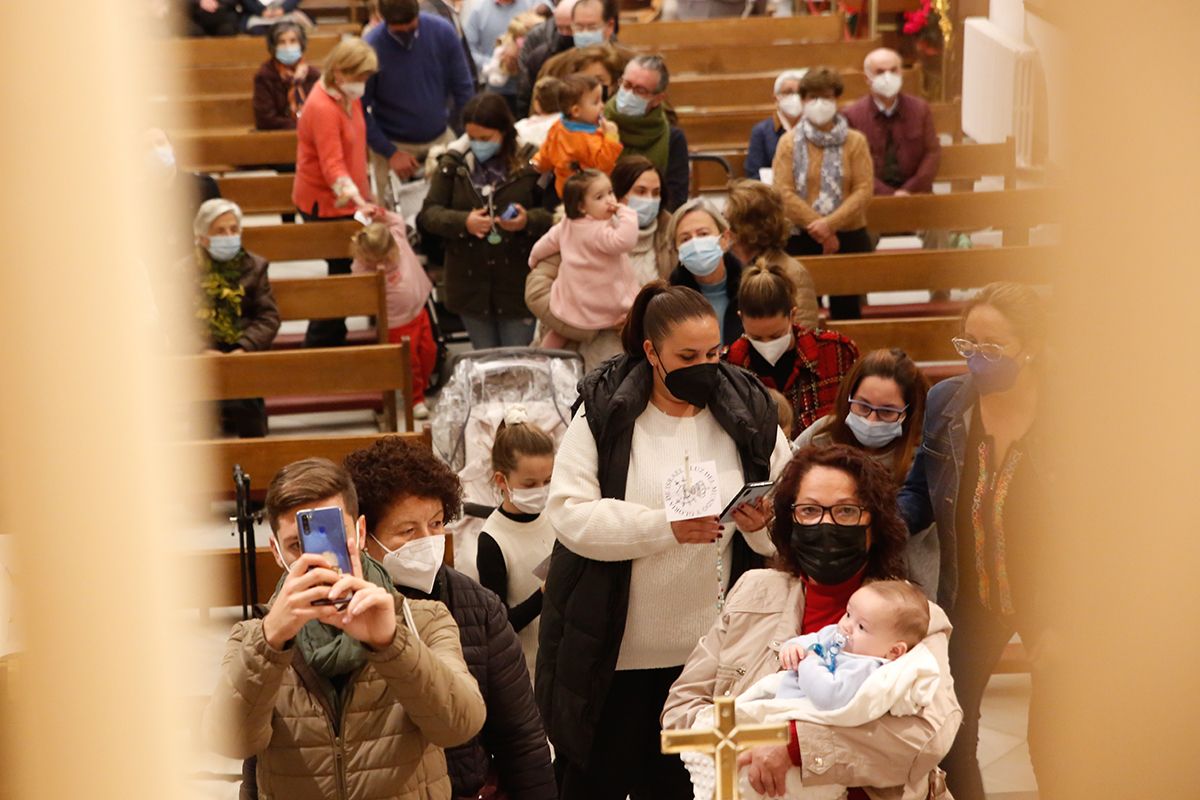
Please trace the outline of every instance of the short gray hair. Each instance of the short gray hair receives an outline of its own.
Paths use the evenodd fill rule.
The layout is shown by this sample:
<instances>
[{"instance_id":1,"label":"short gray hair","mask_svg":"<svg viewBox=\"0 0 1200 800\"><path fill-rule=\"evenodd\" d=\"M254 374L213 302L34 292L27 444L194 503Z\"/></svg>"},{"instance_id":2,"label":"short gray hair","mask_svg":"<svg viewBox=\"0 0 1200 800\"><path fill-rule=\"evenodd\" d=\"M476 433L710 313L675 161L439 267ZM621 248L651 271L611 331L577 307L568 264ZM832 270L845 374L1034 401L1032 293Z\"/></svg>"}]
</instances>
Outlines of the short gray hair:
<instances>
[{"instance_id":1,"label":"short gray hair","mask_svg":"<svg viewBox=\"0 0 1200 800\"><path fill-rule=\"evenodd\" d=\"M903 61L899 53L891 48L882 47L875 49L868 53L864 59L863 68L863 72L869 72L871 63L878 57L885 54L895 58L898 63L903 67Z\"/></svg>"},{"instance_id":2,"label":"short gray hair","mask_svg":"<svg viewBox=\"0 0 1200 800\"><path fill-rule=\"evenodd\" d=\"M669 84L669 71L663 56L656 54L651 55L640 55L636 56L629 61L629 65L634 65L640 68L656 71L660 77L656 90L656 94L660 94L666 91Z\"/></svg>"},{"instance_id":3,"label":"short gray hair","mask_svg":"<svg viewBox=\"0 0 1200 800\"><path fill-rule=\"evenodd\" d=\"M779 74L774 83L773 92L776 95L780 94L783 84L791 80L800 81L808 71L806 67L799 69L789 69Z\"/></svg>"},{"instance_id":4,"label":"short gray hair","mask_svg":"<svg viewBox=\"0 0 1200 800\"><path fill-rule=\"evenodd\" d=\"M683 204L672 214L667 231L668 241L674 246L676 231L678 225L686 215L696 211L704 212L712 218L718 229L719 233L723 233L730 228L729 223L721 212L707 200L703 198L695 198Z\"/></svg>"},{"instance_id":5,"label":"short gray hair","mask_svg":"<svg viewBox=\"0 0 1200 800\"><path fill-rule=\"evenodd\" d=\"M207 236L214 221L226 213L233 213L240 228L243 217L242 211L238 205L232 201L222 198L213 198L201 204L194 219L193 230L195 236Z\"/></svg>"}]
</instances>

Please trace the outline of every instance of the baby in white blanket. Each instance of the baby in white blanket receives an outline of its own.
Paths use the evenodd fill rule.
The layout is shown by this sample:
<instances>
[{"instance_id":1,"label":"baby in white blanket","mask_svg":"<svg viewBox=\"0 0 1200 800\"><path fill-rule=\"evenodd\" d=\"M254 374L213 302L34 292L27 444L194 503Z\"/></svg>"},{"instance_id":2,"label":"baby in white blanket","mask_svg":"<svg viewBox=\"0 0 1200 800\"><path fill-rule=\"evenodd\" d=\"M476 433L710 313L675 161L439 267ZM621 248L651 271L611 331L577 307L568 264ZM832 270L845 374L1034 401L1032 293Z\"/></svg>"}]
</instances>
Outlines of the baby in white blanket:
<instances>
[{"instance_id":1,"label":"baby in white blanket","mask_svg":"<svg viewBox=\"0 0 1200 800\"><path fill-rule=\"evenodd\" d=\"M779 651L782 671L762 678L735 700L738 724L781 722L797 720L837 726L857 726L891 713L898 716L916 714L931 701L938 685L939 667L933 655L921 642L929 631L929 602L918 588L904 581L879 581L865 585L850 597L845 614L838 623L787 641ZM687 753L683 758L691 774L697 800L712 800L715 776L711 757ZM845 796L845 786L802 787L799 768L791 768L788 773L786 800L829 800ZM761 797L741 775L740 797L756 800ZM711 712L700 713L693 728L711 727Z\"/></svg>"}]
</instances>

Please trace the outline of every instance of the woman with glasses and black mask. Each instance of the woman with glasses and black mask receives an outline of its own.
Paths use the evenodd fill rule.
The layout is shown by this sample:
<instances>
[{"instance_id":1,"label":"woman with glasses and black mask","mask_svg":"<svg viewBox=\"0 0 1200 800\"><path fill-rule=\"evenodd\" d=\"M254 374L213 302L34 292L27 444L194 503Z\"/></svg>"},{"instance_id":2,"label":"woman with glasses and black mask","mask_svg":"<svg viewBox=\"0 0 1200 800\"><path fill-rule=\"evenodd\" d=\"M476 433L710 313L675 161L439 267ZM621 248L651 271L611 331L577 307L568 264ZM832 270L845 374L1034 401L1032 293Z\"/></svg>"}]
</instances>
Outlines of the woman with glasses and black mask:
<instances>
[{"instance_id":1,"label":"woman with glasses and black mask","mask_svg":"<svg viewBox=\"0 0 1200 800\"><path fill-rule=\"evenodd\" d=\"M1015 283L993 283L984 288L966 307L961 336L954 339L956 350L967 360L969 374L938 383L928 394L923 441L899 497L899 507L911 533L936 523L940 550L937 603L947 610L954 628L949 654L957 694L963 710L963 728L944 764L956 800L984 800L977 750L980 703L989 678L1013 634L1018 632L1031 658L1033 692L1030 704L1029 745L1035 770L1053 762L1039 747L1038 727L1046 711L1041 665L1047 638L1040 622L1036 591L1039 581L1036 543L1051 532L1039 527L1049 500L1051 474L1045 464L1038 419L1042 392L1042 362L1047 322L1041 300L1031 288Z\"/></svg>"},{"instance_id":2,"label":"woman with glasses and black mask","mask_svg":"<svg viewBox=\"0 0 1200 800\"><path fill-rule=\"evenodd\" d=\"M696 642L718 616L725 592L743 572L772 554L766 502L742 503L732 511L733 522L721 525L717 516L748 482L770 481L783 470L791 453L788 441L778 427L776 406L761 383L750 374L720 361L721 338L714 307L698 291L657 281L644 287L634 301L623 334L623 352L586 375L579 388L582 404L559 446L546 512L558 535L546 581L539 640L536 693L546 730L555 748L562 800L691 800L694 790L679 758L661 754L659 716L669 688ZM697 501L712 497L714 511Z\"/></svg>"},{"instance_id":3,"label":"woman with glasses and black mask","mask_svg":"<svg viewBox=\"0 0 1200 800\"><path fill-rule=\"evenodd\" d=\"M780 670L779 649L785 640L838 622L846 613L848 598L867 581L904 578L905 525L897 513L894 483L886 468L857 447L835 445L798 450L775 487L771 538L779 554L771 569L748 571L730 592L721 614L695 648L667 698L662 717L664 729L690 729L700 711L712 705L714 697L736 697L764 676ZM771 797L783 796L788 769L799 768L804 785L837 784L847 786L850 800L888 796L921 797L944 798L944 781L935 768L953 741L962 715L953 692L947 655L950 626L945 613L931 603L929 631L923 641L939 664L941 677L932 701L914 717L885 716L857 727L829 727L807 722L789 722L789 743L752 748L740 754L739 763L753 790Z\"/></svg>"}]
</instances>

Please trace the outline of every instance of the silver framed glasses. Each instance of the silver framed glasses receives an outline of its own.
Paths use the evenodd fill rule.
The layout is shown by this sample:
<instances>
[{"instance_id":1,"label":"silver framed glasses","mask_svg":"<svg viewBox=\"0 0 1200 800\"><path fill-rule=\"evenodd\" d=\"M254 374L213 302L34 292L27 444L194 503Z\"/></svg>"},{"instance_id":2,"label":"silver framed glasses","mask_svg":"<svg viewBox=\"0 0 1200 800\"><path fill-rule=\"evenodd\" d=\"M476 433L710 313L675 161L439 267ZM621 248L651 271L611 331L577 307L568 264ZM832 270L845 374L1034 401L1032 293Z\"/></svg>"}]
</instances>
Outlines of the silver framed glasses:
<instances>
[{"instance_id":1,"label":"silver framed glasses","mask_svg":"<svg viewBox=\"0 0 1200 800\"><path fill-rule=\"evenodd\" d=\"M850 526L859 524L867 508L854 504L837 504L830 506L808 503L792 504L792 513L794 521L800 525L814 526L820 523L825 516L827 511L834 524Z\"/></svg>"},{"instance_id":2,"label":"silver framed glasses","mask_svg":"<svg viewBox=\"0 0 1200 800\"><path fill-rule=\"evenodd\" d=\"M904 418L908 407L907 405L901 408L886 406L876 406L861 400L854 399L849 401L850 411L857 416L868 418L873 411L880 422L892 423L900 421Z\"/></svg>"},{"instance_id":3,"label":"silver framed glasses","mask_svg":"<svg viewBox=\"0 0 1200 800\"><path fill-rule=\"evenodd\" d=\"M999 360L1005 356L1005 346L993 343L978 343L971 340L959 337L951 338L951 342L958 354L967 360L978 352L985 360L994 362Z\"/></svg>"}]
</instances>

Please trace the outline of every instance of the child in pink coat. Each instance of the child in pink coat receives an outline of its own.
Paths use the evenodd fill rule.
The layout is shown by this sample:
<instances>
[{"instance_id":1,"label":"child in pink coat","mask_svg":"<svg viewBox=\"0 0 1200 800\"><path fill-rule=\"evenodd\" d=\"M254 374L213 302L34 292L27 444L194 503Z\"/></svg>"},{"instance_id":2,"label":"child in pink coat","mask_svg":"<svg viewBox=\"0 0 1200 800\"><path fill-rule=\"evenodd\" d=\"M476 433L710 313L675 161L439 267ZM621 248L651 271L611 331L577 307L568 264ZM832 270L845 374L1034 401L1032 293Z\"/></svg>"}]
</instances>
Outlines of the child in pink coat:
<instances>
[{"instance_id":1,"label":"child in pink coat","mask_svg":"<svg viewBox=\"0 0 1200 800\"><path fill-rule=\"evenodd\" d=\"M389 343L400 343L403 337L409 337L414 397L405 401L413 403L414 418L422 419L428 418L428 410L424 402L424 393L435 365L437 352L425 304L432 291L432 284L408 241L405 219L399 214L387 210L382 222L375 222L366 226L352 237L351 249L354 260L351 266L352 273L372 273L383 270L385 277Z\"/></svg>"},{"instance_id":2,"label":"child in pink coat","mask_svg":"<svg viewBox=\"0 0 1200 800\"><path fill-rule=\"evenodd\" d=\"M571 326L586 330L610 329L622 324L640 287L632 268L629 253L637 243L639 231L637 212L618 203L608 177L598 170L586 169L571 176L564 185L563 202L565 217L536 242L530 253L530 268L554 254L561 254L561 264L550 294L550 310L559 319ZM567 339L549 330L543 337L541 347L562 349Z\"/></svg>"}]
</instances>

